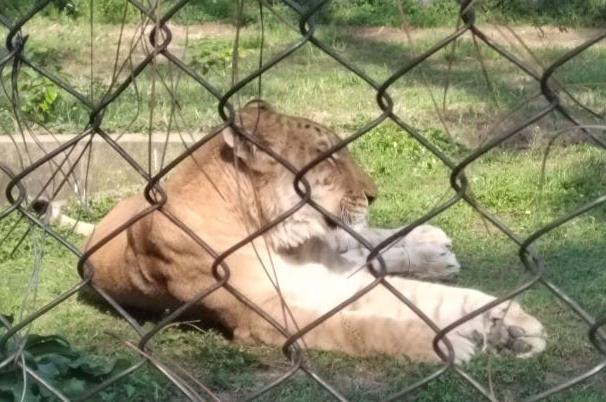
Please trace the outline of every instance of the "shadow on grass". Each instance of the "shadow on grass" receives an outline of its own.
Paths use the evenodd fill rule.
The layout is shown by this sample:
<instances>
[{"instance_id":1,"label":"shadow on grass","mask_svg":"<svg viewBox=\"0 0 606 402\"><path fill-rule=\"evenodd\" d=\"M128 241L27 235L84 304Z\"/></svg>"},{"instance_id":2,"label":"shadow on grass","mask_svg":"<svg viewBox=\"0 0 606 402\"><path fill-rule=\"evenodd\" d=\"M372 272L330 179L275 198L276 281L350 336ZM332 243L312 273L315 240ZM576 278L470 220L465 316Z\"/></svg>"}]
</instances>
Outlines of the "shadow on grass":
<instances>
[{"instance_id":1,"label":"shadow on grass","mask_svg":"<svg viewBox=\"0 0 606 402\"><path fill-rule=\"evenodd\" d=\"M202 307L195 304L192 307L184 311L178 318L173 321L178 329L185 331L214 331L227 339L233 339L233 333L218 322L214 315L204 310L201 314ZM86 288L77 294L77 300L92 307L98 312L102 314L108 314L115 318L123 319L122 315L115 310L103 299L90 288ZM133 307L123 306L125 312L129 315L140 325L144 325L145 323L158 324L172 311L167 308L162 314L154 311Z\"/></svg>"}]
</instances>

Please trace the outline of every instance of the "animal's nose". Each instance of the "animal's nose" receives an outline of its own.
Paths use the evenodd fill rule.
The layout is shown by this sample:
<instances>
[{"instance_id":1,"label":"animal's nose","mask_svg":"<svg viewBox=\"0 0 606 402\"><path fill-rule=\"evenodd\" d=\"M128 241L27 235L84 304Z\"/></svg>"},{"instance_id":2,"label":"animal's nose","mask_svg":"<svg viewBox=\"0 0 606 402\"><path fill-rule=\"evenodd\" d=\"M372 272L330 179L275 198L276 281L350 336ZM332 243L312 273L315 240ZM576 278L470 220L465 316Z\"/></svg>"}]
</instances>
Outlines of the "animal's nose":
<instances>
[{"instance_id":1,"label":"animal's nose","mask_svg":"<svg viewBox=\"0 0 606 402\"><path fill-rule=\"evenodd\" d=\"M366 193L365 195L367 199L369 205L373 203L374 202L376 197L372 194Z\"/></svg>"},{"instance_id":2,"label":"animal's nose","mask_svg":"<svg viewBox=\"0 0 606 402\"><path fill-rule=\"evenodd\" d=\"M31 207L34 212L39 215L45 214L51 205L50 201L48 199L44 198L41 197L36 199L31 202Z\"/></svg>"}]
</instances>

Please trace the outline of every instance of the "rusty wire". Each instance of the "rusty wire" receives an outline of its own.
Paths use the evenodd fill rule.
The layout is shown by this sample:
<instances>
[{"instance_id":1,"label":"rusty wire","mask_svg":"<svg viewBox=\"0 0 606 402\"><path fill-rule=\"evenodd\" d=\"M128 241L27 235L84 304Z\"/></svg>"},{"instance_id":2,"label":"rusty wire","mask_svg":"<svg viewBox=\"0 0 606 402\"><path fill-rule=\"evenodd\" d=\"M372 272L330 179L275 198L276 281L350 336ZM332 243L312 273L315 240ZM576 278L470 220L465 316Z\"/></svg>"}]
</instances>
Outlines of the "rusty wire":
<instances>
[{"instance_id":1,"label":"rusty wire","mask_svg":"<svg viewBox=\"0 0 606 402\"><path fill-rule=\"evenodd\" d=\"M122 81L96 101L83 94L60 77L29 59L25 54L27 39L20 31L30 20L50 4L51 0L39 1L15 21L0 18L0 23L9 30L5 43L6 53L0 60L0 71L10 67L14 89L21 66L27 66L75 98L88 110L89 120L82 133L55 148L19 172L0 164L1 171L11 179L5 191L11 206L0 212L0 219L14 215L44 229L52 238L79 258L78 269L82 280L60 296L16 323L0 322L6 330L0 338L0 368L8 364L25 365L16 355L3 355L8 340L18 337L21 330L86 287L92 287L91 278L94 269L86 259L119 233L154 211L162 213L214 258L212 269L217 282L165 317L150 330L144 330L128 312L100 289L94 289L112 308L130 324L139 337L137 342L123 341L142 357L140 361L83 394L76 400L86 400L147 364L154 366L188 398L194 401L221 399L207 387L198 382L202 395L189 383L198 381L182 370L171 369L153 354L151 342L158 332L170 325L194 304L221 288L228 291L271 324L287 338L282 348L291 368L270 384L262 384L246 399L254 399L284 382L301 370L338 400L348 400L339 391L305 364L305 354L297 342L308 332L377 286L383 286L411 309L435 331L434 348L445 362L428 376L393 395L390 400L406 396L449 371L455 371L487 400L495 400L493 394L462 368L454 365L454 355L446 335L462 324L506 300L512 299L538 283L546 287L588 325L588 335L597 352L606 355L600 329L606 322L605 318L595 318L544 276L543 258L531 247L537 240L574 218L606 203L606 195L592 200L571 213L557 219L525 238L521 238L473 198L464 170L476 160L552 112L557 113L573 125L566 130L578 129L599 147L606 147L606 142L593 132L600 127L582 124L561 101L559 91L571 97L552 76L559 68L593 45L606 37L604 32L564 54L540 73L490 38L475 23L474 1L460 1L460 23L455 31L399 68L383 82L377 82L315 36L314 17L330 0L319 1L313 6L305 6L291 0L281 2L298 15L300 38L271 59L261 63L256 71L238 81L224 93L190 67L168 49L173 35L167 22L190 1L182 0L175 3L161 16L156 9L136 0L126 0L154 24L148 37L150 50ZM465 202L518 246L520 261L533 276L520 286L445 328L439 328L404 295L397 291L385 278L385 272L376 273L374 281L311 323L290 333L253 302L230 285L230 268L224 261L231 254L260 236L304 206L309 205L326 215L330 214L310 199L311 187L303 176L337 150L343 148L387 120L393 122L441 161L451 171L450 183L455 195L374 247L353 230L334 219L337 224L370 251L369 259L381 259L380 253L394 241L458 203ZM381 114L301 169L297 169L280 155L242 131L241 136L254 144L295 175L294 186L300 197L299 203L224 252L217 253L182 222L162 208L167 199L159 182L178 164L228 126L238 130L234 123L234 97L247 85L307 44L312 45L366 83L376 94L376 102ZM459 163L455 162L429 141L418 130L395 113L389 91L391 86L418 65L470 31L476 44L483 43L540 85L541 94L548 103L530 118L500 133L475 150ZM68 180L69 173L60 170L66 164L70 167L68 157L80 142L91 143L93 137L100 137L147 182L144 193L150 206L127 221L92 248L83 253L32 211L23 181L38 168L57 157L63 158L53 173L63 175L60 187ZM153 176L107 134L103 127L103 116L106 108L133 84L137 76L152 65L156 57L163 57L217 100L217 113L225 123L194 144ZM600 372L606 365L606 356L601 362L577 376L527 399L533 401L544 399L573 386ZM27 367L22 367L29 377L61 400L70 400ZM447 354L437 347L440 341L448 346ZM84 156L84 150L76 161Z\"/></svg>"}]
</instances>

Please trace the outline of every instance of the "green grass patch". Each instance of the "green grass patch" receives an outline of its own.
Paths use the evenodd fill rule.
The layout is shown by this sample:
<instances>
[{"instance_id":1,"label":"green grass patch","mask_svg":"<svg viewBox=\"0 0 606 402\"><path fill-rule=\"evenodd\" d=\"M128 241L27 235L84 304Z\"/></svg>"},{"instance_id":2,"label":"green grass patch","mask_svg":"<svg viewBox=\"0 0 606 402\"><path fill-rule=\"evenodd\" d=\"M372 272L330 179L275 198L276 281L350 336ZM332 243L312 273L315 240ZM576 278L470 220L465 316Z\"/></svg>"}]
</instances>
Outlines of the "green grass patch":
<instances>
[{"instance_id":1,"label":"green grass patch","mask_svg":"<svg viewBox=\"0 0 606 402\"><path fill-rule=\"evenodd\" d=\"M495 132L491 125L509 110L530 99L526 106L508 119L511 124L521 121L544 107L544 103L534 98L539 92L539 84L486 46L480 46L481 56L467 35L454 48L444 48L399 79L388 90L394 101L394 110L409 124L433 132L445 132L444 123L450 128L446 134L457 142L474 147L490 138ZM379 114L374 91L365 82L311 45L306 45L265 73L262 78L263 97L287 112L309 116L342 132ZM160 56L155 66L150 66L104 110L102 126L108 132L170 132L206 129L219 123L216 111L217 100L201 86ZM98 24L91 70L89 25L82 23L50 26L52 33L46 34L49 19L35 18L23 31L30 36L26 53L32 60L60 77L85 96L98 102L106 93L115 91L119 83L129 78L131 66L127 63L112 85L116 47L120 32L117 26ZM411 45L403 41L381 42L355 35L336 27L324 26L318 30L317 36L351 63L364 71L378 83L436 43L437 37L426 34ZM24 66L19 75L22 114L25 119L56 132L75 133L87 125L90 112L73 96ZM221 92L230 89L232 77L232 32L226 29L208 38L203 28L191 27L190 38L185 42L185 35L175 35L170 49L198 74ZM606 99L602 74L606 65L606 51L602 46L584 52L558 70L556 75L570 93L586 106L601 114ZM238 74L241 79L258 68L261 44L265 62L286 48L300 36L282 25L268 30L262 42L256 26L242 31ZM516 137L522 147L532 146L535 137L548 135L562 127L558 118L542 120ZM3 95L0 99L0 133L13 132L12 107L8 98ZM568 50L564 47L532 49L537 57L547 65ZM254 81L241 90L232 101L236 104L258 95L258 81ZM562 102L574 112L593 120L564 94ZM140 46L133 51L132 60L133 66L142 60L144 53ZM118 66L128 61L128 52L123 44L119 53ZM127 24L122 42L133 37L136 26ZM487 72L490 81L485 81L480 58ZM4 69L4 80L8 85L10 70ZM520 48L510 48L522 57ZM542 67L533 65L538 72Z\"/></svg>"},{"instance_id":2,"label":"green grass patch","mask_svg":"<svg viewBox=\"0 0 606 402\"><path fill-rule=\"evenodd\" d=\"M453 0L434 0L430 1L410 0L332 0L318 13L317 18L325 23L366 26L399 26L403 23L400 13L400 7L404 14L406 23L416 27L434 27L452 23L458 14L459 4ZM558 0L538 0L531 2L520 0L511 0L506 2L495 0L485 0L477 4L478 13L483 18L497 19L511 23L555 24L565 26L600 26L606 13L606 5L603 0L572 0L563 2ZM123 0L97 0L91 4L88 0L55 0L40 13L50 18L59 19L65 18L78 19L90 18L91 14L100 22L119 23L124 20L133 21L140 17L135 7ZM180 23L201 23L213 21L250 24L259 21L257 2L244 2L240 19L236 19L238 3L230 0L192 0L173 18ZM18 3L6 4L3 11L9 16L28 10L35 4L35 0L23 0ZM165 1L159 3L159 15L169 9L175 2ZM272 6L281 12L285 12L286 6L278 2L271 2ZM314 1L301 2L303 7L318 4Z\"/></svg>"}]
</instances>

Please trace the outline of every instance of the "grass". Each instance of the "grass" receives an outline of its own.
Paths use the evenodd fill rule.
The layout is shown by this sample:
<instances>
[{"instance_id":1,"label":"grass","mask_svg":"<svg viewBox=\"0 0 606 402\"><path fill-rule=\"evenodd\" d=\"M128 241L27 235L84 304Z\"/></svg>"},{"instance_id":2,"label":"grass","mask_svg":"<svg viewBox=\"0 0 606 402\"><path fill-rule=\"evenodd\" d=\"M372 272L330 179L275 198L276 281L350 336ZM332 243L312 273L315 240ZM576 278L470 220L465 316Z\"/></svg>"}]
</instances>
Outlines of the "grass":
<instances>
[{"instance_id":1,"label":"grass","mask_svg":"<svg viewBox=\"0 0 606 402\"><path fill-rule=\"evenodd\" d=\"M400 16L400 8L405 13L407 24L416 27L435 27L450 24L458 13L459 5L454 0L436 0L425 2L414 0L358 0L354 1L342 0L332 0L323 6L317 16L318 20L325 23L365 26L400 26L402 22ZM598 26L602 24L606 9L603 0L572 0L564 2L557 0L537 0L530 3L522 0L512 0L505 2L494 0L486 0L476 3L476 9L489 11L491 17L509 22L543 24L555 24L563 26ZM73 19L89 18L91 10L98 22L119 23L125 18L129 21L135 21L138 15L134 6L125 6L124 0L96 0L92 6L88 0L53 0L50 5L41 11L44 16L55 19L66 17ZM173 18L180 23L200 23L215 21L236 22L236 11L239 3L229 0L192 0ZM30 9L35 2L34 0L22 0L17 4L9 2L0 3L7 17L13 17ZM250 24L259 20L257 2L249 1L243 3L241 23ZM271 6L284 13L287 7L279 2L270 2ZM163 12L172 5L169 1L158 2ZM317 2L302 2L303 7L317 4ZM485 16L480 12L480 20Z\"/></svg>"},{"instance_id":2,"label":"grass","mask_svg":"<svg viewBox=\"0 0 606 402\"><path fill-rule=\"evenodd\" d=\"M506 146L481 157L466 170L475 198L522 238L606 191L606 157L602 151L582 143L553 149L541 179L544 138L563 124L553 115L522 133ZM472 148L492 135L491 121L537 91L539 86L486 48L481 50L493 84L486 86L470 39L460 43L455 57L442 50L389 89L396 103L394 110L454 160L462 160ZM530 360L485 356L475 359L465 369L483 385L492 384L500 401L516 401L567 380L600 360L586 338L587 327L544 287L536 286L521 297L521 302L545 324L550 338L547 352ZM397 226L417 218L453 194L449 187L449 172L439 160L387 122L351 145L355 156L377 181L381 194L371 210L371 221L377 226ZM378 114L372 89L314 48L306 46L263 76L263 96L287 112L309 116L342 132L352 132ZM285 373L289 366L275 348L237 346L215 333L186 327L170 327L154 337L154 355L177 362L224 398L236 400ZM102 125L109 131L148 131L153 104L152 132L167 131L205 129L217 123L214 99L182 75L177 86L177 72L160 62L137 79L139 91L128 89L108 108ZM0 312L17 318L34 267L40 266L36 296L27 302L26 313L47 303L78 282L75 257L49 237L34 229L13 253L28 225L12 216L0 221L0 234L8 236L0 245ZM605 310L606 273L601 268L606 257L603 207L589 212L542 237L536 247L545 258L546 276L594 316ZM480 218L469 206L460 202L432 221L452 235L463 270L457 284L500 295L528 280L514 244ZM119 339L138 339L131 327L107 308L79 297L72 297L36 321L28 330L38 334L60 334L83 352L106 359L127 358L132 364L138 359ZM309 365L350 399L358 401L382 400L435 370L435 366L407 362L390 358L357 359L334 353L309 353ZM31 57L62 74L72 85L91 96L86 24L63 27L40 18L27 25ZM429 32L412 46L400 41L375 41L324 26L317 34L378 81L385 79L399 66L436 41L436 36ZM229 56L229 32L222 30L208 40L208 31L193 29L186 45L182 35L175 35L173 51L184 58L222 91L229 87L231 70L222 64ZM606 52L602 46L588 51L558 72L558 78L588 105L602 111L605 95L601 80ZM97 101L110 81L118 29L110 25L97 25L92 95ZM116 384L116 396L130 386L130 400L182 400L178 391L150 366L131 376L142 381ZM85 110L61 90L58 99L51 102L49 113L37 116L54 132L74 132L83 128L88 118ZM474 401L481 399L457 374L448 373L413 395L416 401ZM305 375L297 375L259 399L263 400L316 401L329 399L327 393ZM555 401L605 402L606 382L600 373L588 381L551 399ZM255 27L244 30L240 76L254 68L260 42ZM273 27L266 35L266 56L276 53L297 36L286 28ZM437 120L429 90L441 102L449 60L453 60L444 118L449 131ZM83 218L97 221L114 203L114 198L96 198ZM162 89L161 78L177 88L179 109L176 120L169 123L173 98ZM532 49L542 60L552 61L568 50L564 46ZM507 121L517 123L543 105L535 100ZM12 123L0 117L0 128L12 133ZM146 331L155 325L149 317L139 318ZM255 95L254 84L244 89L242 99ZM74 245L83 239L62 232ZM156 79L155 96L148 91ZM582 138L573 132L572 143ZM143 57L139 49L134 59Z\"/></svg>"},{"instance_id":3,"label":"grass","mask_svg":"<svg viewBox=\"0 0 606 402\"><path fill-rule=\"evenodd\" d=\"M491 83L487 86L471 37L466 34L453 52L446 47L395 82L388 90L394 101L394 110L407 121L428 131L444 130L443 124L436 117L434 102L441 105L444 98L447 107L441 114L441 120L449 126L449 136L473 147L491 135L491 123L524 100L535 99L507 121L517 122L544 107L544 103L535 97L540 91L539 84L485 46L479 47ZM378 115L374 91L367 84L314 47L307 45L263 74L263 97L281 106L285 111L307 115L339 130L347 129L352 119L359 123ZM134 132L207 129L218 123L215 99L197 83L160 57L154 68L148 68L105 110L102 127L109 132ZM86 24L49 24L45 18L35 18L23 31L30 36L27 55L38 64L55 73L86 97L99 101L110 87L120 30L117 26L95 24L95 45L92 61L90 57L90 27ZM419 36L411 47L401 32L398 40L383 41L361 36L340 28L327 26L319 29L317 36L348 60L378 82L384 81L396 70L433 45L444 32ZM187 41L184 27L177 26L170 49L222 93L231 86L231 42L234 32L225 26L214 29L191 27ZM22 108L27 116L55 132L76 133L89 122L89 111L71 95L24 67L21 74ZM588 50L557 71L556 76L574 96L598 113L602 112L606 95L602 83L602 72L606 66L606 51L602 46ZM242 78L257 69L260 46L259 30L257 26L243 30L238 74ZM298 34L268 18L268 29L264 41L264 57L266 61L298 39ZM569 48L552 46L532 49L545 66L565 53ZM0 132L12 132L15 126L10 117L12 109L6 97L0 97ZM545 119L518 138L526 147L533 137L532 130L552 131L558 127L551 119ZM124 31L118 66L128 60L125 42L138 38L135 25L128 25ZM542 69L521 47L509 47L511 51L537 71ZM238 93L242 99L258 95L256 80ZM140 45L134 50L133 65L137 64L145 55ZM127 66L118 77L118 83L128 78L131 69ZM578 108L564 95L563 102L574 110ZM536 39L539 31L531 31L527 38ZM320 98L317 93L331 94ZM575 110L583 117L586 112ZM154 119L149 118L153 108Z\"/></svg>"}]
</instances>

